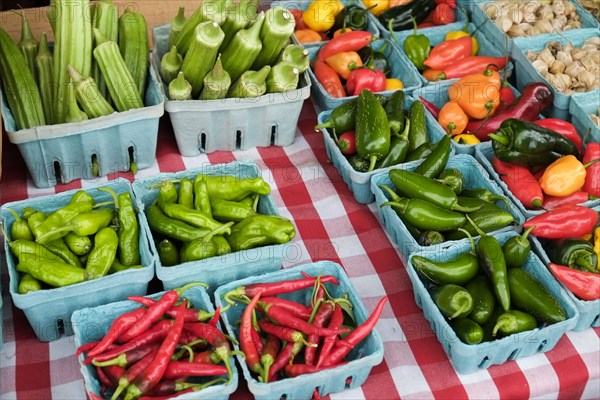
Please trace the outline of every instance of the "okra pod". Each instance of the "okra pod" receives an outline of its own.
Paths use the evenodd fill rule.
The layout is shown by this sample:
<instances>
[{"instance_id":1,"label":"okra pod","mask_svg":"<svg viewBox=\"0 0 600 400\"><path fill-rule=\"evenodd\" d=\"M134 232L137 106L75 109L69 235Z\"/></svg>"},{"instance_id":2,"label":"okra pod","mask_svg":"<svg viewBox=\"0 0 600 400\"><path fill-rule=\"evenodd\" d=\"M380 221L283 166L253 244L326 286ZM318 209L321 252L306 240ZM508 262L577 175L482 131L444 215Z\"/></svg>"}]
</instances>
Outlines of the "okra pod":
<instances>
[{"instance_id":1,"label":"okra pod","mask_svg":"<svg viewBox=\"0 0 600 400\"><path fill-rule=\"evenodd\" d=\"M232 86L229 91L227 96L231 98L248 98L261 96L266 93L267 88L266 79L271 69L270 65L264 67L258 71L254 71L250 70L243 73L241 77Z\"/></svg>"},{"instance_id":2,"label":"okra pod","mask_svg":"<svg viewBox=\"0 0 600 400\"><path fill-rule=\"evenodd\" d=\"M170 82L168 87L169 97L172 100L188 100L192 99L192 86L185 78L184 72L180 71L176 79L175 79Z\"/></svg>"},{"instance_id":3,"label":"okra pod","mask_svg":"<svg viewBox=\"0 0 600 400\"><path fill-rule=\"evenodd\" d=\"M231 79L229 73L223 69L220 55L219 55L212 70L205 76L203 88L200 94L200 100L213 100L225 98L231 85Z\"/></svg>"},{"instance_id":4,"label":"okra pod","mask_svg":"<svg viewBox=\"0 0 600 400\"><path fill-rule=\"evenodd\" d=\"M135 12L128 7L118 21L118 46L123 59L137 87L141 99L144 99L148 71L149 57L149 42L147 28L147 24L144 16L139 12Z\"/></svg>"},{"instance_id":5,"label":"okra pod","mask_svg":"<svg viewBox=\"0 0 600 400\"><path fill-rule=\"evenodd\" d=\"M202 90L203 80L206 75L213 67L217 57L219 48L224 38L224 33L216 22L212 21L208 21L200 24L196 27L194 38L188 51L183 60L183 64L181 69L189 83L192 85L192 97L197 98Z\"/></svg>"},{"instance_id":6,"label":"okra pod","mask_svg":"<svg viewBox=\"0 0 600 400\"><path fill-rule=\"evenodd\" d=\"M110 0L100 0L94 7L94 11L92 19L92 27L98 29L108 39L116 42L118 39L118 26L119 12L117 6ZM108 100L110 99L105 80L99 67L96 61L92 59L92 76L96 82L99 90L103 97Z\"/></svg>"},{"instance_id":7,"label":"okra pod","mask_svg":"<svg viewBox=\"0 0 600 400\"><path fill-rule=\"evenodd\" d=\"M38 49L38 53L35 60L36 68L38 79L38 86L40 93L42 102L42 106L47 125L48 124L52 124L54 115L54 97L53 72L53 56L49 49L47 40L47 36L44 32L41 34L40 43Z\"/></svg>"},{"instance_id":8,"label":"okra pod","mask_svg":"<svg viewBox=\"0 0 600 400\"><path fill-rule=\"evenodd\" d=\"M99 90L96 83L93 78L84 76L77 71L72 66L68 66L68 71L72 81L74 83L75 95L77 100L90 119L106 115L110 115L116 111L113 108L102 95Z\"/></svg>"},{"instance_id":9,"label":"okra pod","mask_svg":"<svg viewBox=\"0 0 600 400\"><path fill-rule=\"evenodd\" d=\"M177 52L177 48L174 46L172 46L170 51L163 56L161 60L161 66L160 70L161 76L165 84L169 85L168 84L177 77L178 74L181 69L183 60L181 55Z\"/></svg>"},{"instance_id":10,"label":"okra pod","mask_svg":"<svg viewBox=\"0 0 600 400\"><path fill-rule=\"evenodd\" d=\"M262 48L252 66L252 70L257 70L266 65L272 66L276 62L279 55L284 48L289 42L295 28L295 20L291 13L283 7L271 7L265 13L265 19L261 28L260 37L262 44Z\"/></svg>"},{"instance_id":11,"label":"okra pod","mask_svg":"<svg viewBox=\"0 0 600 400\"><path fill-rule=\"evenodd\" d=\"M35 58L38 52L38 47L39 43L35 38L33 34L28 20L25 15L25 14L22 8L21 13L22 20L21 27L21 37L18 45L27 63L28 67L37 81L37 73L35 65Z\"/></svg>"},{"instance_id":12,"label":"okra pod","mask_svg":"<svg viewBox=\"0 0 600 400\"><path fill-rule=\"evenodd\" d=\"M286 62L298 68L299 73L303 73L309 68L310 62L309 54L307 49L300 45L292 44L288 44L283 50L280 55L279 62Z\"/></svg>"},{"instance_id":13,"label":"okra pod","mask_svg":"<svg viewBox=\"0 0 600 400\"><path fill-rule=\"evenodd\" d=\"M285 62L280 62L272 67L266 80L267 88L267 93L280 93L296 89L299 81L299 70L294 66Z\"/></svg>"},{"instance_id":14,"label":"okra pod","mask_svg":"<svg viewBox=\"0 0 600 400\"><path fill-rule=\"evenodd\" d=\"M222 24L226 17L226 10L227 4L226 0L203 0L195 11L185 23L175 42L175 45L184 58L191 45L196 27L202 22L211 21L217 22L217 24Z\"/></svg>"},{"instance_id":15,"label":"okra pod","mask_svg":"<svg viewBox=\"0 0 600 400\"><path fill-rule=\"evenodd\" d=\"M67 123L84 121L89 119L86 113L80 109L76 99L74 87L76 85L71 81L68 87L67 98L68 104L67 113L65 118L65 122Z\"/></svg>"},{"instance_id":16,"label":"okra pod","mask_svg":"<svg viewBox=\"0 0 600 400\"><path fill-rule=\"evenodd\" d=\"M224 40L219 50L221 52L228 46L235 34L239 31L248 27L253 19L256 17L257 7L255 3L251 0L243 0L229 7L228 6L226 17L221 27L225 35Z\"/></svg>"},{"instance_id":17,"label":"okra pod","mask_svg":"<svg viewBox=\"0 0 600 400\"><path fill-rule=\"evenodd\" d=\"M178 36L181 32L187 20L185 16L185 7L180 5L177 15L171 19L170 26L168 42L168 47L171 48L175 45Z\"/></svg>"},{"instance_id":18,"label":"okra pod","mask_svg":"<svg viewBox=\"0 0 600 400\"><path fill-rule=\"evenodd\" d=\"M260 31L265 18L265 13L261 12L257 17L256 21L249 28L240 30L236 33L227 47L222 54L222 61L224 69L230 74L232 82L236 82L241 77L243 73L249 70L262 48L262 43L260 39Z\"/></svg>"}]
</instances>

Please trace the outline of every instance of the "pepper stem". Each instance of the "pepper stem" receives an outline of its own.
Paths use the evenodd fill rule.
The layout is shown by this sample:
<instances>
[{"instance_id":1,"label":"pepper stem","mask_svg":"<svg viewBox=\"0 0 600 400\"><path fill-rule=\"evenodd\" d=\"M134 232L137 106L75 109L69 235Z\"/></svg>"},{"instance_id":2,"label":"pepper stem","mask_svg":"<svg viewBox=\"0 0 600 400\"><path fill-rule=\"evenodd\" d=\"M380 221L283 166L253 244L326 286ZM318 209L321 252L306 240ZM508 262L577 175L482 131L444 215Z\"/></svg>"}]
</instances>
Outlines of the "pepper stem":
<instances>
[{"instance_id":1,"label":"pepper stem","mask_svg":"<svg viewBox=\"0 0 600 400\"><path fill-rule=\"evenodd\" d=\"M534 225L525 230L523 233L520 237L520 239L526 241L528 237L531 232L537 227Z\"/></svg>"},{"instance_id":2,"label":"pepper stem","mask_svg":"<svg viewBox=\"0 0 600 400\"><path fill-rule=\"evenodd\" d=\"M101 187L97 189L97 190L105 192L109 194L110 194L113 199L114 203L114 206L116 210L119 210L119 205L118 196L115 190L111 188L107 187Z\"/></svg>"},{"instance_id":3,"label":"pepper stem","mask_svg":"<svg viewBox=\"0 0 600 400\"><path fill-rule=\"evenodd\" d=\"M379 158L375 155L371 155L370 158L370 164L369 168L367 172L370 172L374 170L378 159Z\"/></svg>"},{"instance_id":4,"label":"pepper stem","mask_svg":"<svg viewBox=\"0 0 600 400\"><path fill-rule=\"evenodd\" d=\"M481 230L481 228L477 226L475 222L471 219L469 215L467 213L466 218L476 231L480 236L487 236L485 232Z\"/></svg>"},{"instance_id":5,"label":"pepper stem","mask_svg":"<svg viewBox=\"0 0 600 400\"><path fill-rule=\"evenodd\" d=\"M491 133L487 136L491 139L505 146L508 146L510 143L510 139L505 136L500 135L495 133ZM482 125L480 126L483 126L483 122Z\"/></svg>"},{"instance_id":6,"label":"pepper stem","mask_svg":"<svg viewBox=\"0 0 600 400\"><path fill-rule=\"evenodd\" d=\"M587 167L596 163L600 161L600 158L599 158L592 160L584 164L583 165L584 168L588 168Z\"/></svg>"},{"instance_id":7,"label":"pepper stem","mask_svg":"<svg viewBox=\"0 0 600 400\"><path fill-rule=\"evenodd\" d=\"M464 233L467 237L470 243L470 247L471 247L470 253L474 255L476 254L476 246L474 240L472 236L467 230L460 228L458 228L458 230Z\"/></svg>"},{"instance_id":8,"label":"pepper stem","mask_svg":"<svg viewBox=\"0 0 600 400\"><path fill-rule=\"evenodd\" d=\"M492 336L496 337L498 330L503 329L510 331L515 330L517 327L516 318L510 314L503 314L497 318L497 322L494 327L492 332Z\"/></svg>"},{"instance_id":9,"label":"pepper stem","mask_svg":"<svg viewBox=\"0 0 600 400\"><path fill-rule=\"evenodd\" d=\"M208 286L206 283L200 282L192 282L174 290L177 292L179 298L180 297L181 297L183 293L189 289L190 288L199 286L201 287L208 288Z\"/></svg>"},{"instance_id":10,"label":"pepper stem","mask_svg":"<svg viewBox=\"0 0 600 400\"><path fill-rule=\"evenodd\" d=\"M595 267L592 262L591 258L586 256L580 256L575 259L574 264L576 267L580 267L588 271L593 273L597 273L597 271Z\"/></svg>"},{"instance_id":11,"label":"pepper stem","mask_svg":"<svg viewBox=\"0 0 600 400\"><path fill-rule=\"evenodd\" d=\"M472 297L468 293L464 292L459 292L452 298L452 302L459 305L456 310L454 314L447 319L453 319L459 316L472 307Z\"/></svg>"}]
</instances>

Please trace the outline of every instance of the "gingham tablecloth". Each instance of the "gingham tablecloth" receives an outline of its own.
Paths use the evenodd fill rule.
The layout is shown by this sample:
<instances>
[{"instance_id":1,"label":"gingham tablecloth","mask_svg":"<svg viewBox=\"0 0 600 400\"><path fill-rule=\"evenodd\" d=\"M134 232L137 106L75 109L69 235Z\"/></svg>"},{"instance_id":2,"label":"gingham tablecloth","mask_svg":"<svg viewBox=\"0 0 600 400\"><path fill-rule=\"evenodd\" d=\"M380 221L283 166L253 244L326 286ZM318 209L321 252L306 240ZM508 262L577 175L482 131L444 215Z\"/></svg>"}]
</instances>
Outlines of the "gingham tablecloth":
<instances>
[{"instance_id":1,"label":"gingham tablecloth","mask_svg":"<svg viewBox=\"0 0 600 400\"><path fill-rule=\"evenodd\" d=\"M293 249L286 257L284 267L320 260L332 260L343 265L369 310L382 296L389 295L389 301L377 326L385 344L384 362L373 369L368 380L359 388L330 395L330 399L457 399L462 398L485 399L559 398L563 399L600 398L600 329L589 329L579 332L567 332L552 351L512 361L467 375L461 375L456 372L414 299L411 284L397 251L378 221L376 206L358 204L334 167L329 163L321 135L313 130L317 118L311 103L307 99L300 116L295 141L292 146L251 149L246 151L221 152L190 158L183 157L179 154L168 118L162 118L155 166L139 171L136 178L152 176L160 172L173 172L196 167L209 162L214 164L244 159L254 160L261 166L264 178L272 185L272 193L281 214L291 219L297 228ZM12 305L7 289L8 278L4 266L2 270L4 343L0 359L0 399L85 399L85 392L72 336L50 343L42 343L37 340L23 313ZM88 181L79 181L49 189L36 189L28 177L26 167L16 147L8 142L5 137L3 160L3 176L0 182L0 203L46 195L88 185ZM240 381L240 388L231 398L251 398L244 384ZM133 175L126 173L117 175L132 179ZM117 173L99 181L116 178Z\"/></svg>"}]
</instances>

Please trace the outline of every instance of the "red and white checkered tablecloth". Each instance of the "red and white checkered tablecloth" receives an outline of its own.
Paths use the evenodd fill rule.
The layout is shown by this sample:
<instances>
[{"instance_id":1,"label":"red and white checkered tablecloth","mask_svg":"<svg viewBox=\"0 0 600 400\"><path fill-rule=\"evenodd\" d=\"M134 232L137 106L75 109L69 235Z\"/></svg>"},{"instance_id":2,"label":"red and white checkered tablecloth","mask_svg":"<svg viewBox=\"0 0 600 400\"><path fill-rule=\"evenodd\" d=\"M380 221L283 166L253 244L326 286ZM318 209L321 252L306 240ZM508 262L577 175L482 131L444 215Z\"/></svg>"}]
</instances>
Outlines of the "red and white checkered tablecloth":
<instances>
[{"instance_id":1,"label":"red and white checkered tablecloth","mask_svg":"<svg viewBox=\"0 0 600 400\"><path fill-rule=\"evenodd\" d=\"M186 159L179 154L168 117L161 120L156 164L152 167L138 172L137 178L152 176L160 172L172 172L195 167L207 162L214 164L244 159L256 160L273 189L272 193L281 214L291 219L297 228L294 248L299 250L286 256L284 267L325 259L342 264L368 308L372 309L381 296L388 295L390 300L377 326L385 344L384 362L373 369L369 378L362 387L330 395L330 399L455 399L462 398L485 399L559 398L563 399L600 398L600 329L589 329L579 332L568 332L551 351L512 361L467 375L460 375L454 370L441 346L414 300L412 287L398 253L378 221L376 206L358 204L334 167L329 163L320 133L315 132L316 116L311 103L307 99L300 116L295 142L287 148L273 147L231 152L219 152ZM73 337L66 337L52 343L43 343L37 340L23 313L12 305L7 289L8 277L2 266L4 344L0 357L0 399L85 399L83 382L75 352ZM0 203L51 194L88 185L88 181L79 181L49 189L36 189L27 175L26 167L16 147L8 142L5 137L2 179L0 183ZM240 381L240 389L231 397L237 399L251 398L244 384ZM126 173L117 175L133 180L133 175ZM114 179L117 174L99 180Z\"/></svg>"}]
</instances>

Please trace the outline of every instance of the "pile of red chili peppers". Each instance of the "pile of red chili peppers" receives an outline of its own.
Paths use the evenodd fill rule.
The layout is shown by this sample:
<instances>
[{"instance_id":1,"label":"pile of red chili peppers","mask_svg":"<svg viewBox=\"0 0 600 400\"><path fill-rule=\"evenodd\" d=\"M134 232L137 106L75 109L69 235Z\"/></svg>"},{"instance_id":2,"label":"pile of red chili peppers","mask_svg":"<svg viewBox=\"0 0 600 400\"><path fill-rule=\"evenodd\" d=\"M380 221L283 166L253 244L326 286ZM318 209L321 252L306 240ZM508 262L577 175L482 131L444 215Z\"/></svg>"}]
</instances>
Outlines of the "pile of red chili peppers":
<instances>
[{"instance_id":1,"label":"pile of red chili peppers","mask_svg":"<svg viewBox=\"0 0 600 400\"><path fill-rule=\"evenodd\" d=\"M213 313L202 310L194 309L182 295L187 288L203 284L193 283L181 288L167 291L157 300L147 297L130 296L129 299L144 306L123 314L114 320L108 331L101 340L87 343L78 348L77 355L85 353L84 363L95 366L97 375L102 387L102 395L111 393L112 399L123 398L128 400L145 399L165 399L177 395L201 390L212 385L230 382L232 375L230 357L232 353L228 337L216 326L220 316L219 309Z\"/></svg>"},{"instance_id":2,"label":"pile of red chili peppers","mask_svg":"<svg viewBox=\"0 0 600 400\"><path fill-rule=\"evenodd\" d=\"M290 377L321 371L351 362L347 357L372 331L382 313L387 297L381 299L369 317L362 323L355 327L351 304L347 298L331 298L325 285L339 285L337 279L332 275L313 277L307 275L302 278L278 282L260 283L238 288L222 297L231 304L238 302L247 303L242 315L238 334L240 349L244 352L246 365L255 375L259 381L267 383ZM310 304L305 304L288 299L285 294L312 289Z\"/></svg>"}]
</instances>

